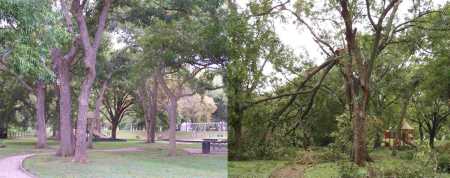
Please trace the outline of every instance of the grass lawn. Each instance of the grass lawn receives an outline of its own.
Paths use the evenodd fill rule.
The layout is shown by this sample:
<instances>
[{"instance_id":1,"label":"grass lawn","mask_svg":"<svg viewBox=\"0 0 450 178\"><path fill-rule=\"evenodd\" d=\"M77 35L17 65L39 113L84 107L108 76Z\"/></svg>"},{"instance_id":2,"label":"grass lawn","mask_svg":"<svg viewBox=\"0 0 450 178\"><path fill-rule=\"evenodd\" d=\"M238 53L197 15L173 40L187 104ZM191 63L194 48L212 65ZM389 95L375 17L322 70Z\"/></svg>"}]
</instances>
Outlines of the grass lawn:
<instances>
[{"instance_id":1,"label":"grass lawn","mask_svg":"<svg viewBox=\"0 0 450 178\"><path fill-rule=\"evenodd\" d=\"M80 164L71 162L71 158L62 158L51 155L41 155L35 156L25 161L25 168L39 177L46 178L65 178L80 177L113 178L133 177L138 178L164 178L168 177L173 178L190 178L205 177L218 178L227 177L227 156L193 156L187 155L180 149L188 147L199 147L199 144L189 144L177 145L178 151L178 157L167 157L167 144L160 143L152 144L144 144L140 141L128 141L126 142L102 142L94 144L96 149L89 151L89 164ZM97 149L105 149L124 148L127 147L139 147L145 150L142 152L104 152L94 151Z\"/></svg>"},{"instance_id":2,"label":"grass lawn","mask_svg":"<svg viewBox=\"0 0 450 178\"><path fill-rule=\"evenodd\" d=\"M19 139L12 139L14 140L8 139L0 139L0 143L5 145L7 147L1 148L0 149L0 159L9 156L31 153L38 153L49 152L57 148L57 143L53 140L48 140L49 148L47 149L35 149L34 147L36 142L36 138L21 138Z\"/></svg>"},{"instance_id":3,"label":"grass lawn","mask_svg":"<svg viewBox=\"0 0 450 178\"><path fill-rule=\"evenodd\" d=\"M232 178L266 178L270 176L272 172L273 171L278 168L283 166L288 161L280 161L262 160L260 161L229 161L228 163L229 177Z\"/></svg>"}]
</instances>

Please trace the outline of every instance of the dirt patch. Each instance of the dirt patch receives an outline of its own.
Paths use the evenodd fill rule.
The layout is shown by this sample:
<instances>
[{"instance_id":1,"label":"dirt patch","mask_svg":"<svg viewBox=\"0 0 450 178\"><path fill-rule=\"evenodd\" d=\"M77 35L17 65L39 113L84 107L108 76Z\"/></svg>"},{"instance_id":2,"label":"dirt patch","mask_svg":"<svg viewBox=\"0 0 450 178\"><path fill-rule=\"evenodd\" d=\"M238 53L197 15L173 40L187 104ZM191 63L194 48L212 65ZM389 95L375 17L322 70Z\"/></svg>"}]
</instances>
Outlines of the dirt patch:
<instances>
[{"instance_id":1,"label":"dirt patch","mask_svg":"<svg viewBox=\"0 0 450 178\"><path fill-rule=\"evenodd\" d=\"M270 178L303 178L304 176L305 167L304 165L296 164L291 164L286 166L285 166L274 171L272 173L270 176Z\"/></svg>"}]
</instances>

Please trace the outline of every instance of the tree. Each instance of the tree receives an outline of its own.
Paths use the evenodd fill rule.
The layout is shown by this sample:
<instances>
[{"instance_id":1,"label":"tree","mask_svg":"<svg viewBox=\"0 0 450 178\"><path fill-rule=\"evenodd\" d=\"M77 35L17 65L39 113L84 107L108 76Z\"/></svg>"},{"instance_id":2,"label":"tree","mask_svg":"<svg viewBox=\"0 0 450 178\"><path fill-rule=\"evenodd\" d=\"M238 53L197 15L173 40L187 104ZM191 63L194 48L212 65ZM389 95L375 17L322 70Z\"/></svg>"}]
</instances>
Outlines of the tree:
<instances>
[{"instance_id":1,"label":"tree","mask_svg":"<svg viewBox=\"0 0 450 178\"><path fill-rule=\"evenodd\" d=\"M5 28L1 32L2 40L1 49L2 57L0 62L4 66L3 70L5 70L16 77L22 84L25 88L35 95L36 99L35 108L36 106L36 127L38 140L36 148L45 148L47 145L47 139L45 119L45 103L46 83L53 80L53 74L48 67L49 51L51 47L59 44L59 42L65 42L66 33L62 29L56 22L58 17L51 9L51 2L37 0L33 1L11 1L7 0L0 3L2 11L0 18L5 24Z\"/></svg>"},{"instance_id":2,"label":"tree","mask_svg":"<svg viewBox=\"0 0 450 178\"><path fill-rule=\"evenodd\" d=\"M168 103L166 109L168 114L169 120L169 156L176 156L176 123L178 103L179 99L186 96L190 96L195 93L189 92L186 93L185 84L194 78L200 71L205 68L194 68L192 72L188 72L186 76L174 76L178 78L172 79L175 82L171 88L163 77L165 75L158 75L158 82L160 83L163 90L168 97ZM182 70L181 68L177 70Z\"/></svg>"},{"instance_id":3,"label":"tree","mask_svg":"<svg viewBox=\"0 0 450 178\"><path fill-rule=\"evenodd\" d=\"M178 101L178 105L181 107L178 107L178 113L186 119L191 122L211 122L212 116L212 115L217 109L217 107L212 97L206 96L200 96L199 94L195 94L195 95L182 98Z\"/></svg>"},{"instance_id":4,"label":"tree","mask_svg":"<svg viewBox=\"0 0 450 178\"><path fill-rule=\"evenodd\" d=\"M340 21L336 21L327 17L333 13L326 8L320 10L321 13L314 13L312 9L312 2L297 1L295 5L297 11L288 10L297 20L301 24L305 26L324 53L330 56L338 56L340 65L342 69L344 82L346 90L347 102L348 108L353 125L353 154L352 158L357 165L362 166L369 160L367 149L367 124L370 93L372 89L371 84L373 81L372 75L374 66L379 60L379 56L384 55L383 51L395 40L397 34L413 26L419 18L420 18L435 11L422 11L418 9L412 9L409 19L403 22L399 22L395 18L401 2L396 0L385 3L367 0L364 4L353 1L343 0L336 2L331 2L326 5L335 9L340 17ZM332 47L340 44L332 41L332 37L317 29L310 25L309 21L317 15L314 14L326 16L314 19L331 19L329 20L323 20L322 24L326 22L331 22L332 26L343 31L344 41L340 48L336 49ZM371 31L367 33L357 30L357 21L370 27ZM367 45L362 45L361 41L365 38L371 42ZM322 20L313 20L314 23ZM284 5L280 7L286 9ZM373 18L378 16L378 20ZM368 35L360 35L363 33Z\"/></svg>"},{"instance_id":5,"label":"tree","mask_svg":"<svg viewBox=\"0 0 450 178\"><path fill-rule=\"evenodd\" d=\"M450 115L450 112L445 102L445 99L444 101L439 98L438 98L433 101L429 101L424 103L425 107L421 107L421 111L417 111L422 115L417 118L422 125L423 123L424 130L426 130L428 134L429 142L429 146L434 149L435 143L435 139L437 136L442 127L446 125L447 122Z\"/></svg>"},{"instance_id":6,"label":"tree","mask_svg":"<svg viewBox=\"0 0 450 178\"><path fill-rule=\"evenodd\" d=\"M117 128L120 123L127 112L129 111L130 107L133 103L133 99L129 93L127 91L120 87L114 86L112 86L109 91L105 93L105 98L103 101L103 103L106 109L107 120L111 123L111 127L112 131L111 134L111 138L116 139L116 134Z\"/></svg>"},{"instance_id":7,"label":"tree","mask_svg":"<svg viewBox=\"0 0 450 178\"><path fill-rule=\"evenodd\" d=\"M146 80L138 86L137 93L137 97L144 112L144 116L146 127L146 142L149 143L154 143L155 141L156 123L156 119L159 108L158 105L158 100L162 99L161 98L159 94L159 84L157 76L155 76L159 74L156 72L154 72L152 78L151 76L152 81Z\"/></svg>"},{"instance_id":8,"label":"tree","mask_svg":"<svg viewBox=\"0 0 450 178\"><path fill-rule=\"evenodd\" d=\"M226 56L228 60L226 64L226 73L224 78L225 90L228 100L228 119L230 126L230 159L240 159L243 145L243 135L242 131L244 119L245 111L256 104L254 99L259 87L264 87L264 82L269 80L268 76L264 75L263 71L271 64L277 66L289 65L290 60L295 59L290 52L280 41L276 35L269 19L263 16L252 16L248 10L240 13L237 9L237 5L233 2L229 1L227 5L229 6L227 18L223 21L225 31L228 37L224 44L227 51Z\"/></svg>"},{"instance_id":9,"label":"tree","mask_svg":"<svg viewBox=\"0 0 450 178\"><path fill-rule=\"evenodd\" d=\"M62 13L64 16L64 20L67 32L72 35L71 42L66 53L63 53L62 47L54 47L51 51L52 60L53 64L53 70L56 75L56 89L58 93L59 109L59 114L60 146L57 152L57 155L65 157L69 156L73 156L75 151L75 141L73 132L72 121L72 99L71 95L72 91L71 85L72 75L70 70L74 63L80 48L80 40L78 36L76 36L73 26L72 17L69 13L66 2L65 0L61 0L60 3Z\"/></svg>"},{"instance_id":10,"label":"tree","mask_svg":"<svg viewBox=\"0 0 450 178\"><path fill-rule=\"evenodd\" d=\"M106 0L102 1L101 5L101 9L98 16L98 24L93 40L90 39L90 35L87 27L85 14L83 10L86 4L86 1L80 2L80 0L73 0L71 7L71 13L75 18L78 25L78 29L80 34L81 45L84 51L84 56L83 61L86 73L81 87L80 94L78 100L78 111L77 124L76 137L75 152L74 161L84 163L87 161L87 147L86 143L87 139L87 114L89 105L89 98L91 91L91 89L94 83L96 75L96 55L101 42L103 33L106 25L107 17L111 4L111 0Z\"/></svg>"}]
</instances>

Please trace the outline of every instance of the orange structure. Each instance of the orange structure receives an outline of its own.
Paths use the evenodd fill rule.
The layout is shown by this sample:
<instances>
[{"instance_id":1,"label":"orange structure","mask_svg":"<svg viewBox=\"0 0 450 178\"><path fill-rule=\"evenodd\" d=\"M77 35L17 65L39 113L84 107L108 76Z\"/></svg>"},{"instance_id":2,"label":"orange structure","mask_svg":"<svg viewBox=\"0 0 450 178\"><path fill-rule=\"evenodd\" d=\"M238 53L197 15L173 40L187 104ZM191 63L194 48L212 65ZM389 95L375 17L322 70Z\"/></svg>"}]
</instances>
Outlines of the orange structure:
<instances>
[{"instance_id":1,"label":"orange structure","mask_svg":"<svg viewBox=\"0 0 450 178\"><path fill-rule=\"evenodd\" d=\"M397 146L410 145L414 145L413 140L414 142L414 135L413 137L414 132L414 128L409 125L406 121L403 121L402 124L400 132L400 139L398 139L397 135L397 131L393 129L387 130L384 133L384 140L385 146L387 146L389 147L393 145Z\"/></svg>"}]
</instances>

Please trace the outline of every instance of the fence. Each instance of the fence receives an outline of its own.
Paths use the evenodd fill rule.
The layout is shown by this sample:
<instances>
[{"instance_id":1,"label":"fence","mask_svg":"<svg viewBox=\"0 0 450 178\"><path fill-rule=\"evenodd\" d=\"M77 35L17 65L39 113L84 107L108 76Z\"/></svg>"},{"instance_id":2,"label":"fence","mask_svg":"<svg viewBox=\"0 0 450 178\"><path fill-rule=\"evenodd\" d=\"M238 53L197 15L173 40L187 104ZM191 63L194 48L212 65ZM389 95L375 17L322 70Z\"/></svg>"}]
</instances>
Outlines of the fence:
<instances>
[{"instance_id":1,"label":"fence","mask_svg":"<svg viewBox=\"0 0 450 178\"><path fill-rule=\"evenodd\" d=\"M10 138L17 138L30 137L34 137L36 135L35 131L8 131L7 133L7 137Z\"/></svg>"},{"instance_id":2,"label":"fence","mask_svg":"<svg viewBox=\"0 0 450 178\"><path fill-rule=\"evenodd\" d=\"M218 122L200 123L192 123L188 122L186 123L182 123L179 127L179 131L190 132L213 131L227 131L227 123L225 122Z\"/></svg>"}]
</instances>

